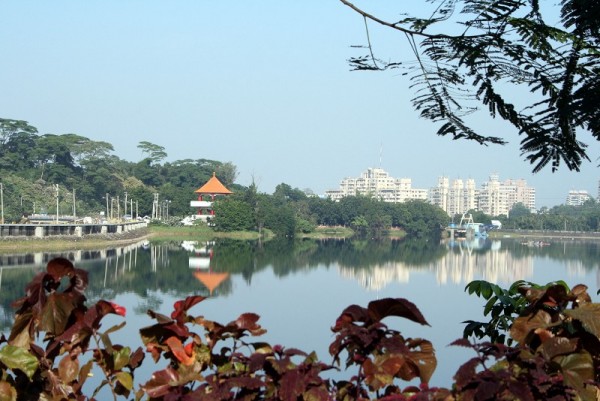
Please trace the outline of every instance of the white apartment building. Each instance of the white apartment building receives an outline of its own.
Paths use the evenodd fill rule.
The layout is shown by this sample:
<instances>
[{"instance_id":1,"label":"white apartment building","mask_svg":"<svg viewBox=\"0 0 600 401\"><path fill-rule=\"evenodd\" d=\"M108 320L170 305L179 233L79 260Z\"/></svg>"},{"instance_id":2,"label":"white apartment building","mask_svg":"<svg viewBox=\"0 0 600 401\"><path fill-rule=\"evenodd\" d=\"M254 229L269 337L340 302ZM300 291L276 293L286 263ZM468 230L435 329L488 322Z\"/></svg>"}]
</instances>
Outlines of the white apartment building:
<instances>
[{"instance_id":1,"label":"white apartment building","mask_svg":"<svg viewBox=\"0 0 600 401\"><path fill-rule=\"evenodd\" d=\"M341 181L339 189L326 191L326 196L333 200L337 201L345 196L368 195L372 196L387 202L393 202L398 203L413 199L428 200L428 191L425 189L418 189L412 188L412 180L409 178L403 178L397 179L389 176L389 174L380 168L369 168L357 178L345 178Z\"/></svg>"},{"instance_id":2,"label":"white apartment building","mask_svg":"<svg viewBox=\"0 0 600 401\"><path fill-rule=\"evenodd\" d=\"M357 178L345 178L341 181L339 189L326 191L326 196L336 201L346 196L354 196L359 195L372 196L385 201L399 203L414 199L427 200L447 212L450 216L466 213L471 210L479 210L491 216L508 215L511 208L517 203L522 203L531 210L535 212L535 189L526 185L526 181L522 179L515 180L511 179L500 181L498 174L492 174L487 182L483 183L480 189L476 188L475 179L452 179L442 176L438 178L437 185L429 190L412 188L412 180L408 178L395 179L381 168L369 168Z\"/></svg>"},{"instance_id":3,"label":"white apartment building","mask_svg":"<svg viewBox=\"0 0 600 401\"><path fill-rule=\"evenodd\" d=\"M526 181L522 179L514 180L509 179L501 182L497 174L491 174L488 182L483 183L477 197L477 209L491 216L508 215L511 208L517 203L521 203L532 211L535 211L535 189L526 185Z\"/></svg>"},{"instance_id":4,"label":"white apartment building","mask_svg":"<svg viewBox=\"0 0 600 401\"><path fill-rule=\"evenodd\" d=\"M477 189L474 179L458 179L450 180L446 177L439 177L437 186L430 189L429 198L431 203L440 207L451 216L465 213L471 210L479 210L491 216L508 215L511 208L517 203L521 202L531 210L535 210L535 189L527 186L526 180L510 180L500 181L498 175L493 174L488 181L482 184L481 188Z\"/></svg>"},{"instance_id":5,"label":"white apartment building","mask_svg":"<svg viewBox=\"0 0 600 401\"><path fill-rule=\"evenodd\" d=\"M570 190L567 197L566 201L566 205L573 206L580 206L584 204L587 200L591 199L591 197L588 193L587 190Z\"/></svg>"},{"instance_id":6,"label":"white apartment building","mask_svg":"<svg viewBox=\"0 0 600 401\"><path fill-rule=\"evenodd\" d=\"M476 208L477 204L476 199L477 192L474 179L468 179L464 181L461 179L455 179L451 181L446 177L440 176L438 180L437 186L429 190L429 202L438 206L452 216L465 213Z\"/></svg>"}]
</instances>

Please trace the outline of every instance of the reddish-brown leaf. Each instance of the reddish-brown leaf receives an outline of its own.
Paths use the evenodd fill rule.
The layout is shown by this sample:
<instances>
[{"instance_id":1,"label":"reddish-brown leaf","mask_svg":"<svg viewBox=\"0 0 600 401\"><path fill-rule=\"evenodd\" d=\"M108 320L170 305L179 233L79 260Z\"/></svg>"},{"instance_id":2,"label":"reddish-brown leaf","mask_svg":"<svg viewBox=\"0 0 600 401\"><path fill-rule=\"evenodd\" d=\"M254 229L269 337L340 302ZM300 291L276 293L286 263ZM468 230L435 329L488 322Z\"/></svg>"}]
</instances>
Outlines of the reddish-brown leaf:
<instances>
[{"instance_id":1,"label":"reddish-brown leaf","mask_svg":"<svg viewBox=\"0 0 600 401\"><path fill-rule=\"evenodd\" d=\"M193 350L189 356L180 339L173 336L164 341L168 345L170 350L173 354L183 365L187 366L191 366L195 360Z\"/></svg>"},{"instance_id":2,"label":"reddish-brown leaf","mask_svg":"<svg viewBox=\"0 0 600 401\"><path fill-rule=\"evenodd\" d=\"M261 335L267 331L257 324L257 322L260 318L260 316L256 314L252 313L245 313L241 315L236 320L234 324L240 329L244 330L248 330L251 334L256 335Z\"/></svg>"},{"instance_id":3,"label":"reddish-brown leaf","mask_svg":"<svg viewBox=\"0 0 600 401\"><path fill-rule=\"evenodd\" d=\"M515 399L522 401L536 401L529 387L526 383L510 380L507 385L508 389L515 397Z\"/></svg>"},{"instance_id":4,"label":"reddish-brown leaf","mask_svg":"<svg viewBox=\"0 0 600 401\"><path fill-rule=\"evenodd\" d=\"M176 301L174 305L174 310L171 315L171 318L179 322L183 322L188 310L199 302L203 301L206 297L196 295L187 297L183 300Z\"/></svg>"},{"instance_id":5,"label":"reddish-brown leaf","mask_svg":"<svg viewBox=\"0 0 600 401\"><path fill-rule=\"evenodd\" d=\"M499 394L497 393L500 389L500 383L493 381L481 381L477 387L476 391L475 396L477 400L492 400L496 399Z\"/></svg>"},{"instance_id":6,"label":"reddish-brown leaf","mask_svg":"<svg viewBox=\"0 0 600 401\"><path fill-rule=\"evenodd\" d=\"M427 340L419 339L410 339L407 343L411 351L407 354L405 356L417 370L416 375L409 378L402 376L400 377L405 380L410 380L416 376L420 378L421 382L428 383L437 366L437 360L435 355L435 351L431 342Z\"/></svg>"},{"instance_id":7,"label":"reddish-brown leaf","mask_svg":"<svg viewBox=\"0 0 600 401\"><path fill-rule=\"evenodd\" d=\"M77 357L72 357L68 354L63 357L59 363L58 368L58 374L60 378L64 383L69 384L78 378L79 368L79 362Z\"/></svg>"},{"instance_id":8,"label":"reddish-brown leaf","mask_svg":"<svg viewBox=\"0 0 600 401\"><path fill-rule=\"evenodd\" d=\"M332 331L337 332L347 325L357 322L369 324L370 322L370 318L369 313L366 308L356 305L352 305L347 307L338 318L335 325L332 329Z\"/></svg>"},{"instance_id":9,"label":"reddish-brown leaf","mask_svg":"<svg viewBox=\"0 0 600 401\"><path fill-rule=\"evenodd\" d=\"M460 366L458 370L454 376L455 383L459 391L460 390L469 384L473 379L476 374L476 369L481 362L479 358L473 358L468 361Z\"/></svg>"},{"instance_id":10,"label":"reddish-brown leaf","mask_svg":"<svg viewBox=\"0 0 600 401\"><path fill-rule=\"evenodd\" d=\"M17 399L17 391L12 385L5 381L0 381L0 401L16 401Z\"/></svg>"},{"instance_id":11,"label":"reddish-brown leaf","mask_svg":"<svg viewBox=\"0 0 600 401\"><path fill-rule=\"evenodd\" d=\"M47 265L47 272L56 282L60 281L62 277L71 277L74 273L74 267L72 263L67 258L58 257L49 261Z\"/></svg>"},{"instance_id":12,"label":"reddish-brown leaf","mask_svg":"<svg viewBox=\"0 0 600 401\"><path fill-rule=\"evenodd\" d=\"M539 349L546 360L550 361L555 357L559 355L564 355L572 353L577 350L577 339L570 339L563 337L553 337L543 342Z\"/></svg>"},{"instance_id":13,"label":"reddish-brown leaf","mask_svg":"<svg viewBox=\"0 0 600 401\"><path fill-rule=\"evenodd\" d=\"M579 284L572 288L571 292L572 294L575 298L575 303L579 305L591 302L591 298L588 293L587 291L588 287L583 284Z\"/></svg>"},{"instance_id":14,"label":"reddish-brown leaf","mask_svg":"<svg viewBox=\"0 0 600 401\"><path fill-rule=\"evenodd\" d=\"M595 336L600 339L600 303L585 303L574 309L565 310L564 313L568 316L581 322L586 331L587 331Z\"/></svg>"},{"instance_id":15,"label":"reddish-brown leaf","mask_svg":"<svg viewBox=\"0 0 600 401\"><path fill-rule=\"evenodd\" d=\"M385 318L385 317L392 316L402 317L424 325L429 325L417 307L411 302L402 298L387 298L370 302L368 306L368 312L374 322L378 322Z\"/></svg>"},{"instance_id":16,"label":"reddish-brown leaf","mask_svg":"<svg viewBox=\"0 0 600 401\"><path fill-rule=\"evenodd\" d=\"M177 384L179 380L179 375L175 369L169 367L167 368L153 373L150 380L143 385L142 386L148 396L152 398L157 398L169 394L173 386Z\"/></svg>"},{"instance_id":17,"label":"reddish-brown leaf","mask_svg":"<svg viewBox=\"0 0 600 401\"><path fill-rule=\"evenodd\" d=\"M145 355L142 348L138 347L130 356L129 365L132 370L136 369L139 365L140 366L145 357Z\"/></svg>"},{"instance_id":18,"label":"reddish-brown leaf","mask_svg":"<svg viewBox=\"0 0 600 401\"><path fill-rule=\"evenodd\" d=\"M381 355L377 355L374 360L366 359L363 364L363 369L366 383L375 391L393 383L393 379L405 363L405 359L402 355L388 354Z\"/></svg>"},{"instance_id":19,"label":"reddish-brown leaf","mask_svg":"<svg viewBox=\"0 0 600 401\"><path fill-rule=\"evenodd\" d=\"M542 310L538 310L534 316L527 316L519 317L514 321L510 331L511 337L520 344L525 344L528 336L533 330L540 328L547 328L551 323L551 316L546 312Z\"/></svg>"},{"instance_id":20,"label":"reddish-brown leaf","mask_svg":"<svg viewBox=\"0 0 600 401\"><path fill-rule=\"evenodd\" d=\"M50 334L57 336L64 332L70 315L75 308L72 297L70 295L62 293L51 293L48 297L46 302L42 310L40 325L40 329Z\"/></svg>"},{"instance_id":21,"label":"reddish-brown leaf","mask_svg":"<svg viewBox=\"0 0 600 401\"><path fill-rule=\"evenodd\" d=\"M9 336L8 342L12 345L25 348L28 348L30 343L34 342L34 335L35 337L34 328L33 315L31 310L27 310L17 315Z\"/></svg>"}]
</instances>

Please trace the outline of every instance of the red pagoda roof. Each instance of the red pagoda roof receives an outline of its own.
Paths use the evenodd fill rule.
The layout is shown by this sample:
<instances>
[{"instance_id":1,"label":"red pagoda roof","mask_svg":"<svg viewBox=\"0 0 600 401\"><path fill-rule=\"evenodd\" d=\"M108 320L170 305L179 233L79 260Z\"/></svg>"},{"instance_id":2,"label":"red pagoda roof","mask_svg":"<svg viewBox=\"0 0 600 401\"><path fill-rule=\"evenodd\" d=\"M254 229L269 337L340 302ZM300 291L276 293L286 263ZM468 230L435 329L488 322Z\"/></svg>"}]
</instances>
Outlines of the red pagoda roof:
<instances>
[{"instance_id":1,"label":"red pagoda roof","mask_svg":"<svg viewBox=\"0 0 600 401\"><path fill-rule=\"evenodd\" d=\"M213 175L203 186L193 192L203 194L231 194L232 192L225 187L218 179L214 172Z\"/></svg>"}]
</instances>

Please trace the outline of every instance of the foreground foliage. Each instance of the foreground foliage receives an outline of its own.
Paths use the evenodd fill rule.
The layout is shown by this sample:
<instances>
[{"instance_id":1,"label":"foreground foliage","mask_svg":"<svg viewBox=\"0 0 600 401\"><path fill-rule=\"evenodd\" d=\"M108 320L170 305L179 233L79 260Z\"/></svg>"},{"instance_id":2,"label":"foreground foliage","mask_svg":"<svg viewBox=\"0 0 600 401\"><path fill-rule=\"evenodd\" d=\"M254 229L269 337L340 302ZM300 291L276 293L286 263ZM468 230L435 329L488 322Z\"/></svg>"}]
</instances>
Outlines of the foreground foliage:
<instances>
[{"instance_id":1,"label":"foreground foliage","mask_svg":"<svg viewBox=\"0 0 600 401\"><path fill-rule=\"evenodd\" d=\"M488 323L467 322L464 339L455 340L454 345L471 348L477 355L458 368L452 388L428 387L437 364L434 347L429 341L419 338L407 338L382 322L389 317L401 317L423 325L429 324L415 305L403 298L374 300L366 307L351 305L342 312L331 329L336 335L330 346L331 364L320 361L314 353L248 339L266 332L258 323L259 316L247 312L226 325L189 314L190 310L206 298L193 295L176 302L170 317L148 310L155 323L139 330L143 345L135 350L111 342L110 334L124 326L124 322L101 332L101 320L108 314L125 315L125 309L104 299L86 307L87 272L74 267L67 259L58 258L50 261L45 272L37 274L26 288L26 295L15 302L16 318L9 337L0 336L0 400L33 400L92 399L107 391L114 398L165 400L489 400L595 400L600 392L600 304L593 303L583 284L570 289L563 282L542 286L520 281L507 290L485 281L471 282L466 290L488 300L483 314L492 318ZM134 374L147 357L162 366L136 388ZM327 372L342 369L348 374L345 380L333 380ZM102 372L102 380L88 380L93 370ZM488 341L473 344L467 339L472 336Z\"/></svg>"},{"instance_id":2,"label":"foreground foliage","mask_svg":"<svg viewBox=\"0 0 600 401\"><path fill-rule=\"evenodd\" d=\"M366 34L366 54L350 59L351 65L357 70L379 70L403 68L410 74L411 87L414 91L413 105L422 117L439 124L438 135L448 135L455 139L465 138L484 144L505 144L507 140L473 128L471 114L480 109L493 118L499 117L512 125L520 136L521 152L537 172L547 166L554 172L562 165L571 170L579 171L583 162L589 160L586 143L581 140L582 134L590 133L593 140L600 139L599 109L596 102L600 89L600 60L598 56L600 40L600 3L596 0L562 0L557 4L535 0L430 0L416 6L410 3L399 5L396 13L386 16L368 11L375 5L357 6L348 0L339 0L363 17L366 27L368 21L400 34L399 38L406 39L415 61L389 61L376 58L368 30ZM523 93L530 93L529 98L524 100Z\"/></svg>"}]
</instances>

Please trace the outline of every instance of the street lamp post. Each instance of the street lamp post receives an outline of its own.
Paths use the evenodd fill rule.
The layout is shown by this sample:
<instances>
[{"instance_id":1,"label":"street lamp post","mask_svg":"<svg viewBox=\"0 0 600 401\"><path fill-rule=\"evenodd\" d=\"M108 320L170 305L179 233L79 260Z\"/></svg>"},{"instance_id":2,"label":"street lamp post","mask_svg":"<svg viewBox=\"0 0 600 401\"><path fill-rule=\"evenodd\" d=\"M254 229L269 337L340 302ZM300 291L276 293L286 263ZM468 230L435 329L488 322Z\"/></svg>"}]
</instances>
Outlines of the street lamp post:
<instances>
[{"instance_id":1,"label":"street lamp post","mask_svg":"<svg viewBox=\"0 0 600 401\"><path fill-rule=\"evenodd\" d=\"M3 194L3 183L0 183L0 212L1 210L0 219L0 224L4 224L4 213Z\"/></svg>"}]
</instances>

